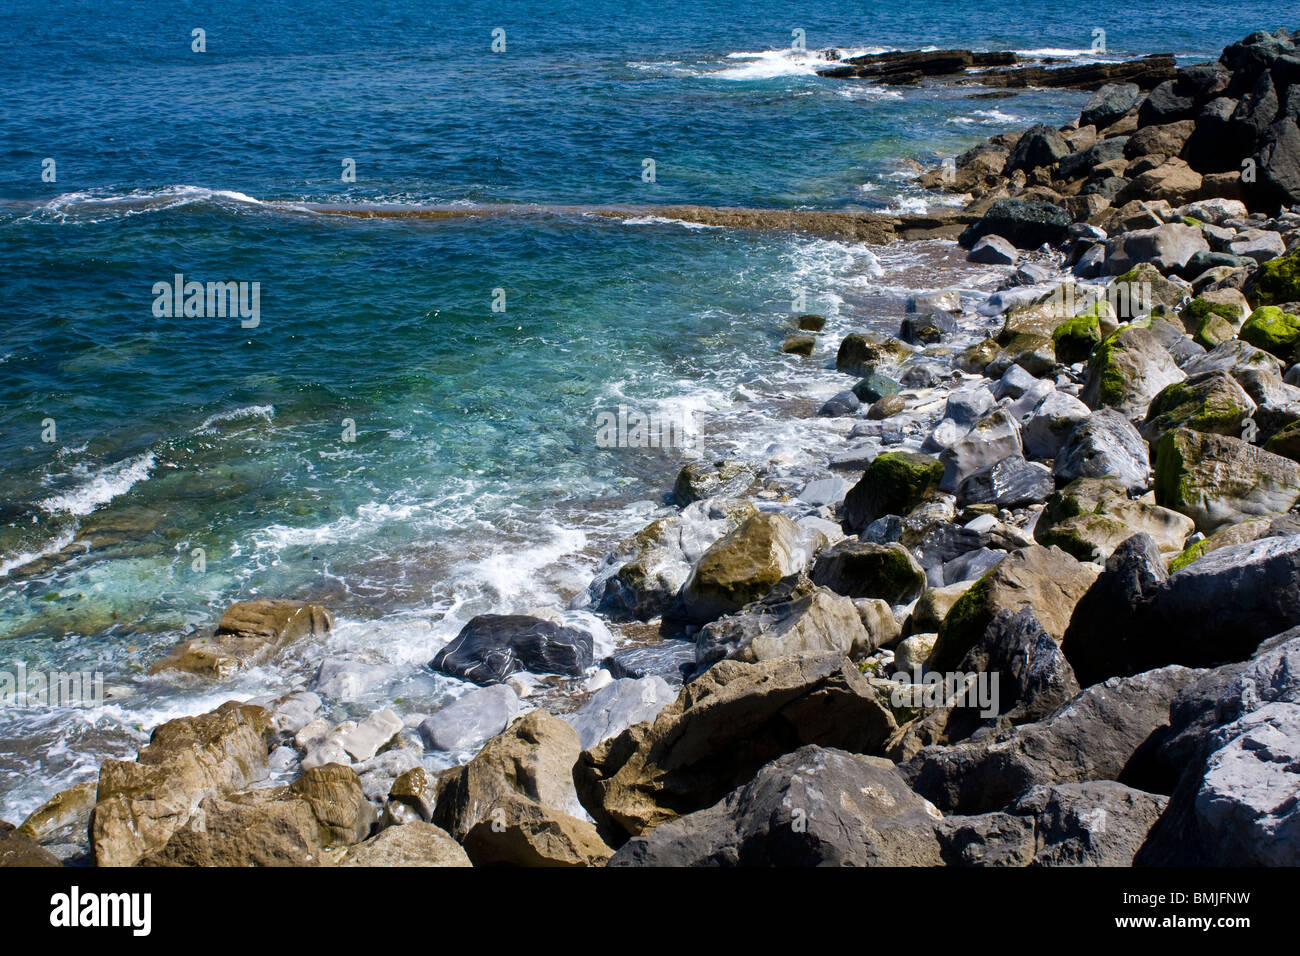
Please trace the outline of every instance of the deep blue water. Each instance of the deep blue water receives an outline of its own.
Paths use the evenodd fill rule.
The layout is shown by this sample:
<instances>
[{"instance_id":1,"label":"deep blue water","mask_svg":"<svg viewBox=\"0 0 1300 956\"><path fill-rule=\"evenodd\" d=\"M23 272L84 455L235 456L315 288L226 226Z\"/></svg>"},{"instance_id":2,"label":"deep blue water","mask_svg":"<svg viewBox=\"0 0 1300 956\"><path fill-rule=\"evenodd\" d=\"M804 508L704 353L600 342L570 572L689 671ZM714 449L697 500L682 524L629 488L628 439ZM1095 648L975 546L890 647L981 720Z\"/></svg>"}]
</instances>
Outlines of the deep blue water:
<instances>
[{"instance_id":1,"label":"deep blue water","mask_svg":"<svg viewBox=\"0 0 1300 956\"><path fill-rule=\"evenodd\" d=\"M796 286L839 325L872 321L854 302L890 280L890 259L842 243L684 227L670 222L621 223L576 213L435 222L353 220L304 212L296 203L691 203L801 208L915 208L911 162L932 164L995 132L1073 118L1085 95L1064 90L977 101L958 89L887 89L814 77L817 50L959 47L1088 54L1095 26L1105 29L1110 57L1162 51L1204 58L1256 28L1283 25L1287 4L1138 2L620 3L157 4L109 2L0 6L0 663L96 667L137 695L94 716L0 712L0 793L28 803L90 767L98 748L127 748L169 706L174 687L141 671L231 601L254 595L322 598L353 625L328 652L413 668L475 611L561 605L584 586L608 541L647 520L680 462L673 453L597 447L593 416L610 407L689 408L718 421L717 447L740 452L773 440L765 407L800 396L801 363L776 352ZM261 321L154 315L154 284L174 276L259 283ZM806 31L808 57L788 51L794 28ZM284 677L261 674L244 682L246 693ZM206 30L206 53L191 51L192 29ZM493 29L505 29L506 51L491 51ZM356 160L356 182L342 181L343 160ZM55 160L56 182L41 180L44 159ZM643 159L655 160L655 182L642 181ZM495 289L505 290L505 312L491 309Z\"/></svg>"}]
</instances>

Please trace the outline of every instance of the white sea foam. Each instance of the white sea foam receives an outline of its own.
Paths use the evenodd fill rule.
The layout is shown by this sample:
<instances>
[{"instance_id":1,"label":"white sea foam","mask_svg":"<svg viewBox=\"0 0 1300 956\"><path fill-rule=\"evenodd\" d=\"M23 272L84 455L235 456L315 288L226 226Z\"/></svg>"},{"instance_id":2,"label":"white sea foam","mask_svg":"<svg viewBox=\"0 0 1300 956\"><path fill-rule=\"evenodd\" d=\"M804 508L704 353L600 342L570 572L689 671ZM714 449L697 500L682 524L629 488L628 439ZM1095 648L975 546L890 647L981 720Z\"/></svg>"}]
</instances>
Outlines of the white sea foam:
<instances>
[{"instance_id":1,"label":"white sea foam","mask_svg":"<svg viewBox=\"0 0 1300 956\"><path fill-rule=\"evenodd\" d=\"M222 423L239 421L256 418L260 418L269 423L273 420L274 410L273 405L252 405L214 414L205 419L195 431L200 434L219 430L215 426Z\"/></svg>"},{"instance_id":2,"label":"white sea foam","mask_svg":"<svg viewBox=\"0 0 1300 956\"><path fill-rule=\"evenodd\" d=\"M39 502L40 507L51 514L64 513L81 516L89 514L102 505L127 492L138 483L148 478L156 462L153 452L146 452L135 457L119 461L95 471L87 465L76 466L73 470L81 480L72 488Z\"/></svg>"},{"instance_id":3,"label":"white sea foam","mask_svg":"<svg viewBox=\"0 0 1300 956\"><path fill-rule=\"evenodd\" d=\"M621 220L624 225L674 225L696 230L711 229L720 229L724 227L717 225L691 222L674 218L647 215L637 217L625 218Z\"/></svg>"},{"instance_id":4,"label":"white sea foam","mask_svg":"<svg viewBox=\"0 0 1300 956\"><path fill-rule=\"evenodd\" d=\"M0 577L7 576L10 572L49 555L56 554L71 544L75 539L76 530L65 530L43 547L32 551L20 553L8 558L0 559Z\"/></svg>"},{"instance_id":5,"label":"white sea foam","mask_svg":"<svg viewBox=\"0 0 1300 956\"><path fill-rule=\"evenodd\" d=\"M264 201L238 191L181 184L151 189L135 190L125 193L98 191L76 191L62 194L36 207L22 221L76 222L94 223L201 203L210 203L225 206L305 211L307 207L291 202Z\"/></svg>"}]
</instances>

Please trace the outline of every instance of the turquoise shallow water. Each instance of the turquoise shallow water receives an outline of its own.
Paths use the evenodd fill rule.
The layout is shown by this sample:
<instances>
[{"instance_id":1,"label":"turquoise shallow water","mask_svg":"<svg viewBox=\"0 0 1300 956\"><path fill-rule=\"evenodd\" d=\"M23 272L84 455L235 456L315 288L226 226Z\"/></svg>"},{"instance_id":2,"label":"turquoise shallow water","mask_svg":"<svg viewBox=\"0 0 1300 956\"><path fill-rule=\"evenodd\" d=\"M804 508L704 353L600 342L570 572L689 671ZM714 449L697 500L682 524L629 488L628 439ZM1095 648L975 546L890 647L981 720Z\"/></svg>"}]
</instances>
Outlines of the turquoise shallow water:
<instances>
[{"instance_id":1,"label":"turquoise shallow water","mask_svg":"<svg viewBox=\"0 0 1300 956\"><path fill-rule=\"evenodd\" d=\"M796 287L839 328L897 320L876 311L874 292L940 283L924 269L901 272L940 249L872 251L839 243L565 213L437 222L353 220L304 212L295 203L696 203L811 208L914 209L921 200L905 183L914 162L932 163L998 131L1073 117L1084 95L1067 91L974 101L961 90L874 89L812 76L818 61L786 50L794 26L806 30L809 48L879 49L931 45L1086 53L1094 25L1107 29L1110 53L1206 54L1283 14L1278 4L1090 4L1003 4L691 3L631 10L615 4L391 4L350 21L307 4L224 4L220 12L115 3L68 4L57 14L5 4L0 15L0 291L0 661L103 670L120 695L98 712L0 711L0 794L20 808L91 769L106 752L128 752L161 716L306 679L324 656L349 656L388 670L375 695L402 693L428 707L455 690L412 673L472 612L561 606L584 586L610 542L652 515L681 460L674 451L600 448L595 415L621 405L697 416L718 451L759 454L790 438L771 409L805 406L834 380L776 352ZM319 598L344 621L335 641L221 691L143 676L143 668L234 600L254 595ZM156 317L153 286L179 272L193 280L258 282L261 323L247 330L235 318ZM207 29L207 53L189 51L191 28ZM494 27L506 29L506 53L489 50ZM356 182L341 180L342 159L356 159ZM56 159L57 181L40 180L45 157ZM644 158L656 159L656 182L641 180Z\"/></svg>"}]
</instances>

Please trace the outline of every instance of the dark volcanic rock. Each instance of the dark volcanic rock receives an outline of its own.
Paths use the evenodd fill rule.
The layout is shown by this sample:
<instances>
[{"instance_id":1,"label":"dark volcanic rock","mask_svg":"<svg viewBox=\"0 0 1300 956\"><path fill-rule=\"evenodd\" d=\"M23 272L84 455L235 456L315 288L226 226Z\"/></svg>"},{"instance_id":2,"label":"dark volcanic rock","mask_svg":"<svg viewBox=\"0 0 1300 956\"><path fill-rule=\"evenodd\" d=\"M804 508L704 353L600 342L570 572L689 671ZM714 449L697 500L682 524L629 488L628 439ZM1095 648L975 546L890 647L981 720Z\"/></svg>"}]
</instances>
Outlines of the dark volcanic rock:
<instances>
[{"instance_id":1,"label":"dark volcanic rock","mask_svg":"<svg viewBox=\"0 0 1300 956\"><path fill-rule=\"evenodd\" d=\"M430 665L434 670L483 685L501 682L519 669L536 673L577 675L592 665L593 639L591 633L573 628L562 627L548 620L522 615L488 615L475 616L435 657Z\"/></svg>"},{"instance_id":2,"label":"dark volcanic rock","mask_svg":"<svg viewBox=\"0 0 1300 956\"><path fill-rule=\"evenodd\" d=\"M959 244L968 249L979 239L988 234L995 234L1006 239L1019 248L1032 249L1046 243L1054 245L1065 241L1073 218L1061 207L1049 203L1032 200L998 199L979 221L968 226L960 235Z\"/></svg>"},{"instance_id":3,"label":"dark volcanic rock","mask_svg":"<svg viewBox=\"0 0 1300 956\"><path fill-rule=\"evenodd\" d=\"M1112 124L1126 114L1137 102L1141 94L1140 88L1134 83L1112 83L1098 88L1091 96L1080 114L1080 126L1093 125L1099 130Z\"/></svg>"},{"instance_id":4,"label":"dark volcanic rock","mask_svg":"<svg viewBox=\"0 0 1300 956\"><path fill-rule=\"evenodd\" d=\"M1054 128L1043 124L1038 124L1023 133L1012 150L1003 168L1003 175L1008 176L1017 169L1027 171L1040 167L1053 165L1069 154L1070 149L1060 132Z\"/></svg>"}]
</instances>

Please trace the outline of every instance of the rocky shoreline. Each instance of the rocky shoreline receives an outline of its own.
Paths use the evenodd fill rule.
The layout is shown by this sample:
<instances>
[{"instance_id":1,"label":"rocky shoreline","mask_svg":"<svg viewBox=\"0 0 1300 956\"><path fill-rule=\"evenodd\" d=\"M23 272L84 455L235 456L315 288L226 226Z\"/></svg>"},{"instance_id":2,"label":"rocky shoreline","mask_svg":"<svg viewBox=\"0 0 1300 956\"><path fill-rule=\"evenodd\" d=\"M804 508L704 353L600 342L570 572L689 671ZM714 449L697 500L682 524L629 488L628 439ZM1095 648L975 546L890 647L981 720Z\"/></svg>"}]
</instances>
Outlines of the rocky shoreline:
<instances>
[{"instance_id":1,"label":"rocky shoreline","mask_svg":"<svg viewBox=\"0 0 1300 956\"><path fill-rule=\"evenodd\" d=\"M1098 86L1076 124L997 137L923 177L923 185L973 197L961 213L869 226L857 215L677 210L741 228L828 228L853 239L952 235L998 286L981 295L943 289L910 297L896 337L850 331L833 348L846 387L816 413L846 426L820 472L793 480L760 461L693 459L670 492L677 509L621 544L574 603L641 637L602 655L593 634L559 615L478 615L428 665L476 687L445 708L412 724L386 708L340 724L326 719L330 697L346 698L356 674L321 674L314 689L240 702L162 724L134 761L105 760L97 780L59 793L18 827L0 823L0 865L801 866L1295 865L1300 862L1300 198L1300 35L1278 30L1229 46L1220 61ZM233 604L212 635L188 641L154 666L219 681L334 627L330 610L315 604L260 600ZM832 351L824 317L795 317L781 349L815 363ZM524 673L560 677L580 688L570 709L537 707ZM918 62L864 60L846 80L900 77ZM424 766L428 751L468 755L441 774Z\"/></svg>"}]
</instances>

